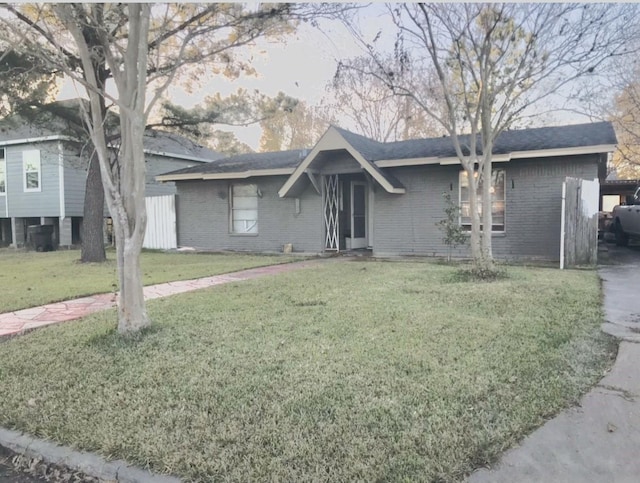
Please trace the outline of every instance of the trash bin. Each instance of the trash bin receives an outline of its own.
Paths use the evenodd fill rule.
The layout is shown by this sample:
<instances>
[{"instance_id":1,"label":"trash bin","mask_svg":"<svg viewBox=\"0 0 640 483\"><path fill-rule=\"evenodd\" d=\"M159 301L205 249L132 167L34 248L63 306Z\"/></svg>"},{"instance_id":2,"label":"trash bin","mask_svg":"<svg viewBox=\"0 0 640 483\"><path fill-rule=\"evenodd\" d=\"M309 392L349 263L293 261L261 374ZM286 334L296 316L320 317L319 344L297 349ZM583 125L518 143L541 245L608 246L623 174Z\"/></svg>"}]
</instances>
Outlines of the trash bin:
<instances>
[{"instance_id":1,"label":"trash bin","mask_svg":"<svg viewBox=\"0 0 640 483\"><path fill-rule=\"evenodd\" d=\"M27 248L40 252L53 250L53 233L54 225L30 225L27 229Z\"/></svg>"}]
</instances>

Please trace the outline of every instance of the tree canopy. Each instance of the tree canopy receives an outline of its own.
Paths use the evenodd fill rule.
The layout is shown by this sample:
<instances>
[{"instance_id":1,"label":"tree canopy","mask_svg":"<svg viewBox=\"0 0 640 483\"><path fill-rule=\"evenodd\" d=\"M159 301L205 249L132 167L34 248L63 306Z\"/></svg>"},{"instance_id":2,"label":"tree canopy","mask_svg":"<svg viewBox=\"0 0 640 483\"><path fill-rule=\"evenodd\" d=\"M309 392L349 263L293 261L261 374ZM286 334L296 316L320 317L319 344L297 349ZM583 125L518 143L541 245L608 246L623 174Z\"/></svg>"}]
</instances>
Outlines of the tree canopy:
<instances>
[{"instance_id":1,"label":"tree canopy","mask_svg":"<svg viewBox=\"0 0 640 483\"><path fill-rule=\"evenodd\" d=\"M498 136L516 122L532 114L536 105L554 95L564 95L576 79L605 73L607 67L629 53L629 41L638 31L628 25L636 25L637 9L634 5L477 3L443 4L387 4L387 13L397 31L392 56L378 45L379 33L371 39L352 27L353 32L372 61L372 68L363 69L356 65L348 66L381 80L394 95L411 98L426 113L439 124L450 137L469 183L472 257L482 267L492 267L492 209L481 209L492 206L491 180L493 146Z\"/></svg>"},{"instance_id":2,"label":"tree canopy","mask_svg":"<svg viewBox=\"0 0 640 483\"><path fill-rule=\"evenodd\" d=\"M150 323L145 309L139 260L146 224L143 134L156 104L162 99L167 87L182 76L196 78L206 71L234 78L252 70L250 60L243 57L239 49L261 37L286 33L295 28L295 22L341 11L345 7L328 4L312 6L304 4L115 4L93 3L89 4L52 4L2 5L9 15L1 16L0 40L8 51L34 59L50 72L63 74L85 89L89 104L79 103L79 109L93 144L96 162L91 164L98 167L107 204L114 222L120 291L118 301L119 331L125 333L136 332ZM105 123L109 110L117 111L119 121L116 134L111 132Z\"/></svg>"}]
</instances>

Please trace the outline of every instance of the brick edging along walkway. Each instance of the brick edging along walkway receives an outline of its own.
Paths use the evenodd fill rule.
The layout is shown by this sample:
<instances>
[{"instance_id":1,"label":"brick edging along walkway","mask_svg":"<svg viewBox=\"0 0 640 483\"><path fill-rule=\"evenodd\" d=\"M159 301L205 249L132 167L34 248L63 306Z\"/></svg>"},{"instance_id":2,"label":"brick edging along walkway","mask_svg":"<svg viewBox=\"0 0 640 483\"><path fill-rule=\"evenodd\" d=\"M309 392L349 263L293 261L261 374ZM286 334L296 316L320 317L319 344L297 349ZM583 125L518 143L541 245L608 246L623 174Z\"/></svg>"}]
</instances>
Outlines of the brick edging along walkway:
<instances>
[{"instance_id":1,"label":"brick edging along walkway","mask_svg":"<svg viewBox=\"0 0 640 483\"><path fill-rule=\"evenodd\" d=\"M116 306L116 294L99 294L71 300L0 314L0 338L18 335L33 329L49 325L81 318L96 312L112 308ZM144 287L145 300L149 300L187 292L215 286L231 282L241 281L307 268L315 265L322 261L317 259L254 268L230 273L195 279L163 283Z\"/></svg>"}]
</instances>

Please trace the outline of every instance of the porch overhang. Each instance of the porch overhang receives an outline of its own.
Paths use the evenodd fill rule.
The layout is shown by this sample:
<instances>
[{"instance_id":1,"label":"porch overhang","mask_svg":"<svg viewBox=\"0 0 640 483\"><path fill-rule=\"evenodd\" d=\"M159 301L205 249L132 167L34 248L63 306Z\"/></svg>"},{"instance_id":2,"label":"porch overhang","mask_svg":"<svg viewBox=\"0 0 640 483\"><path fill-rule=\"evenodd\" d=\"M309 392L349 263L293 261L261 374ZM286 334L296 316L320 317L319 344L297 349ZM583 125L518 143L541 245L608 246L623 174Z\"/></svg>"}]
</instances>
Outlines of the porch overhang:
<instances>
[{"instance_id":1,"label":"porch overhang","mask_svg":"<svg viewBox=\"0 0 640 483\"><path fill-rule=\"evenodd\" d=\"M305 158L298 166L287 180L278 193L280 197L289 197L297 195L309 182L314 180L314 172L312 166L316 161L321 153L328 151L335 151L342 150L347 152L359 165L368 174L389 193L400 194L404 194L406 190L398 180L386 173L372 162L368 160L357 150L332 126L331 126Z\"/></svg>"}]
</instances>

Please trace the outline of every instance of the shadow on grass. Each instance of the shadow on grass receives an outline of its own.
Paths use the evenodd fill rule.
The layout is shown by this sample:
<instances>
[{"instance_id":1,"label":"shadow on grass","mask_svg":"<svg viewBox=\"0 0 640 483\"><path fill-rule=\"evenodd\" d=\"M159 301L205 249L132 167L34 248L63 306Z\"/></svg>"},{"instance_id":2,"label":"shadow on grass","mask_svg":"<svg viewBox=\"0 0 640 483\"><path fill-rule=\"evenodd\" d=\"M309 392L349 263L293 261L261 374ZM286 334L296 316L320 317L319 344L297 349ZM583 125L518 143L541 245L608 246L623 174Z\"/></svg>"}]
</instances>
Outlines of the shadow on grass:
<instances>
[{"instance_id":1,"label":"shadow on grass","mask_svg":"<svg viewBox=\"0 0 640 483\"><path fill-rule=\"evenodd\" d=\"M492 269L488 269L472 265L469 265L458 269L449 274L445 277L445 281L451 283L467 283L486 282L484 283L506 280L511 278L505 267L499 267L497 266Z\"/></svg>"},{"instance_id":2,"label":"shadow on grass","mask_svg":"<svg viewBox=\"0 0 640 483\"><path fill-rule=\"evenodd\" d=\"M163 328L153 323L152 325L143 329L138 332L130 334L121 334L117 332L117 327L109 327L104 331L90 337L87 341L86 345L99 350L130 349L135 348L150 337L161 332Z\"/></svg>"}]
</instances>

